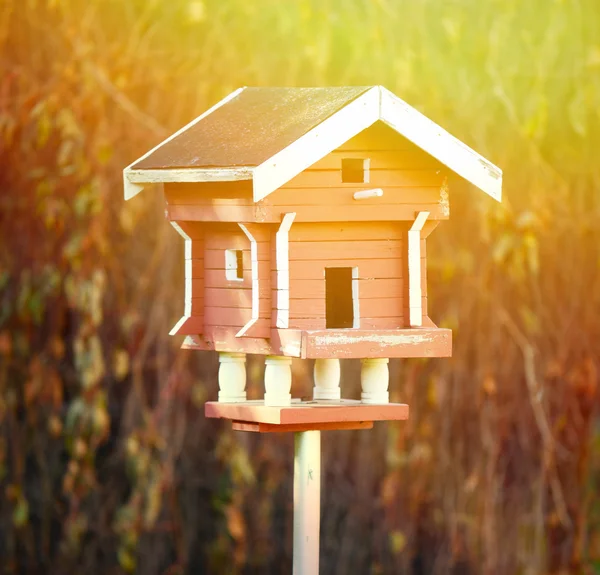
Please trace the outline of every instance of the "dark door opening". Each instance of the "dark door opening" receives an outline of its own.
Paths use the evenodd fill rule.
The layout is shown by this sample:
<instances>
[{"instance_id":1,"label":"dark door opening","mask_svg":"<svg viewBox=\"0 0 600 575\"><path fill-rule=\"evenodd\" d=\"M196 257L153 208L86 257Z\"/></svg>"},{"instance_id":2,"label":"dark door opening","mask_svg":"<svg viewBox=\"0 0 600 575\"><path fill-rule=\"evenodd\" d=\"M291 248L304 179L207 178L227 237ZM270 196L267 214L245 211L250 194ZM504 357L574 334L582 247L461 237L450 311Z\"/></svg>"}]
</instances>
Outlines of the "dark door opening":
<instances>
[{"instance_id":1,"label":"dark door opening","mask_svg":"<svg viewBox=\"0 0 600 575\"><path fill-rule=\"evenodd\" d=\"M326 329L339 328L350 328L354 327L354 319L353 276L353 268L349 267L342 268L325 268L326 313Z\"/></svg>"}]
</instances>

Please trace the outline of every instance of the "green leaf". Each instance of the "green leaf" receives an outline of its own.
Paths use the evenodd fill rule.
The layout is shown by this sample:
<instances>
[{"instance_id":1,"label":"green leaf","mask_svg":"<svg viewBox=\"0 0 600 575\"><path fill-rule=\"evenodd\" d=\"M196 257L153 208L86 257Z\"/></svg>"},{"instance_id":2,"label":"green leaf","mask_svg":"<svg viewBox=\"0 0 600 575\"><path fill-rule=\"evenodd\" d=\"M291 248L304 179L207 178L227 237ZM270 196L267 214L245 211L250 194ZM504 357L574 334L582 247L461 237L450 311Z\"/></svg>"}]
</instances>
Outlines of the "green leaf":
<instances>
[{"instance_id":1,"label":"green leaf","mask_svg":"<svg viewBox=\"0 0 600 575\"><path fill-rule=\"evenodd\" d=\"M13 513L12 520L13 518L13 523L17 528L22 527L27 524L29 516L29 507L28 502L24 496L21 496L18 500Z\"/></svg>"}]
</instances>

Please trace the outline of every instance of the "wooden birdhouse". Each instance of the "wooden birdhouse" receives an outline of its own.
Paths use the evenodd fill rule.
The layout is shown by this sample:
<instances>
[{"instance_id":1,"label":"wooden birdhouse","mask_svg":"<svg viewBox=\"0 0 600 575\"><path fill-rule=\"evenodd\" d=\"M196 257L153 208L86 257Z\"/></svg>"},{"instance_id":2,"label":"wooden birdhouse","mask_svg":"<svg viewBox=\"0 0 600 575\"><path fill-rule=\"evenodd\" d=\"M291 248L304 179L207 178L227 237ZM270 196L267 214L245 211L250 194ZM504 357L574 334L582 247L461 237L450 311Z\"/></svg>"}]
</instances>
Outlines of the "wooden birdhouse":
<instances>
[{"instance_id":1,"label":"wooden birdhouse","mask_svg":"<svg viewBox=\"0 0 600 575\"><path fill-rule=\"evenodd\" d=\"M221 355L219 403L245 403L245 354L266 355L264 405L273 406L291 405L291 358L315 359L314 400L340 401L340 358L362 359L362 405L388 403L388 358L451 356L451 331L436 327L427 314L426 239L439 222L449 218L449 176L456 175L500 201L502 171L382 86L318 88L244 88L237 90L124 170L125 198L132 198L148 184L163 183L167 218L185 240L185 312L170 333L185 336L183 348L216 351Z\"/></svg>"}]
</instances>

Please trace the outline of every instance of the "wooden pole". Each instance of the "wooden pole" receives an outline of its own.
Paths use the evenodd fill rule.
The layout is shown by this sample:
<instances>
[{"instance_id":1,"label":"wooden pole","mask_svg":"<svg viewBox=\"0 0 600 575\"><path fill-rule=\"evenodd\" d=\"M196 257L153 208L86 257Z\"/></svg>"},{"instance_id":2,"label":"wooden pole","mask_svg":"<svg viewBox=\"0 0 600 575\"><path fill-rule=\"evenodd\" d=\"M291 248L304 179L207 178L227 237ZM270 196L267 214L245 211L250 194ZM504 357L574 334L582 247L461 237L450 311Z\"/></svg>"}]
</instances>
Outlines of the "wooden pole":
<instances>
[{"instance_id":1,"label":"wooden pole","mask_svg":"<svg viewBox=\"0 0 600 575\"><path fill-rule=\"evenodd\" d=\"M295 432L294 487L294 516L293 539L293 575L318 575L319 567L320 497L321 461L321 442L320 431L316 430Z\"/></svg>"}]
</instances>

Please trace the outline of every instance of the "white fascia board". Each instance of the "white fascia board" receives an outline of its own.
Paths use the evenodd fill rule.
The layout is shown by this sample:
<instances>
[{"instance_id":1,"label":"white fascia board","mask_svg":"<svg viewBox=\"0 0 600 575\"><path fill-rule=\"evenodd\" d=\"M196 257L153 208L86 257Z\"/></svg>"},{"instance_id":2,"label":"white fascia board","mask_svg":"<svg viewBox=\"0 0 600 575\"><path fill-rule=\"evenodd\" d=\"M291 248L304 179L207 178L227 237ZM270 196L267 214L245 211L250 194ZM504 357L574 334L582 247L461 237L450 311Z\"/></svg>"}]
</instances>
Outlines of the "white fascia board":
<instances>
[{"instance_id":1,"label":"white fascia board","mask_svg":"<svg viewBox=\"0 0 600 575\"><path fill-rule=\"evenodd\" d=\"M228 181L251 180L255 168L243 166L244 167L212 168L188 168L166 169L152 169L130 170L124 174L126 181L134 185L160 183L183 182L207 182Z\"/></svg>"},{"instance_id":2,"label":"white fascia board","mask_svg":"<svg viewBox=\"0 0 600 575\"><path fill-rule=\"evenodd\" d=\"M169 142L199 122L214 111L240 94L246 88L243 87L231 93L209 109L163 141L139 158L133 162L123 170L124 184L124 194L125 200L130 199L142 191L144 186L139 184L169 181L189 181L187 180L155 180L139 182L135 182L129 178L132 166L144 159ZM136 172L148 172L156 170L136 170ZM208 181L206 180L190 180L193 181ZM217 180L207 180L210 181L219 181Z\"/></svg>"},{"instance_id":3,"label":"white fascia board","mask_svg":"<svg viewBox=\"0 0 600 575\"><path fill-rule=\"evenodd\" d=\"M373 87L348 104L308 132L261 164L255 169L253 181L253 193L254 201L258 202L300 173L325 156L374 123L379 119L379 109L380 93L378 87Z\"/></svg>"},{"instance_id":4,"label":"white fascia board","mask_svg":"<svg viewBox=\"0 0 600 575\"><path fill-rule=\"evenodd\" d=\"M409 140L456 173L496 200L501 202L502 190L502 170L490 162L405 102L380 85L381 101L380 120Z\"/></svg>"}]
</instances>

